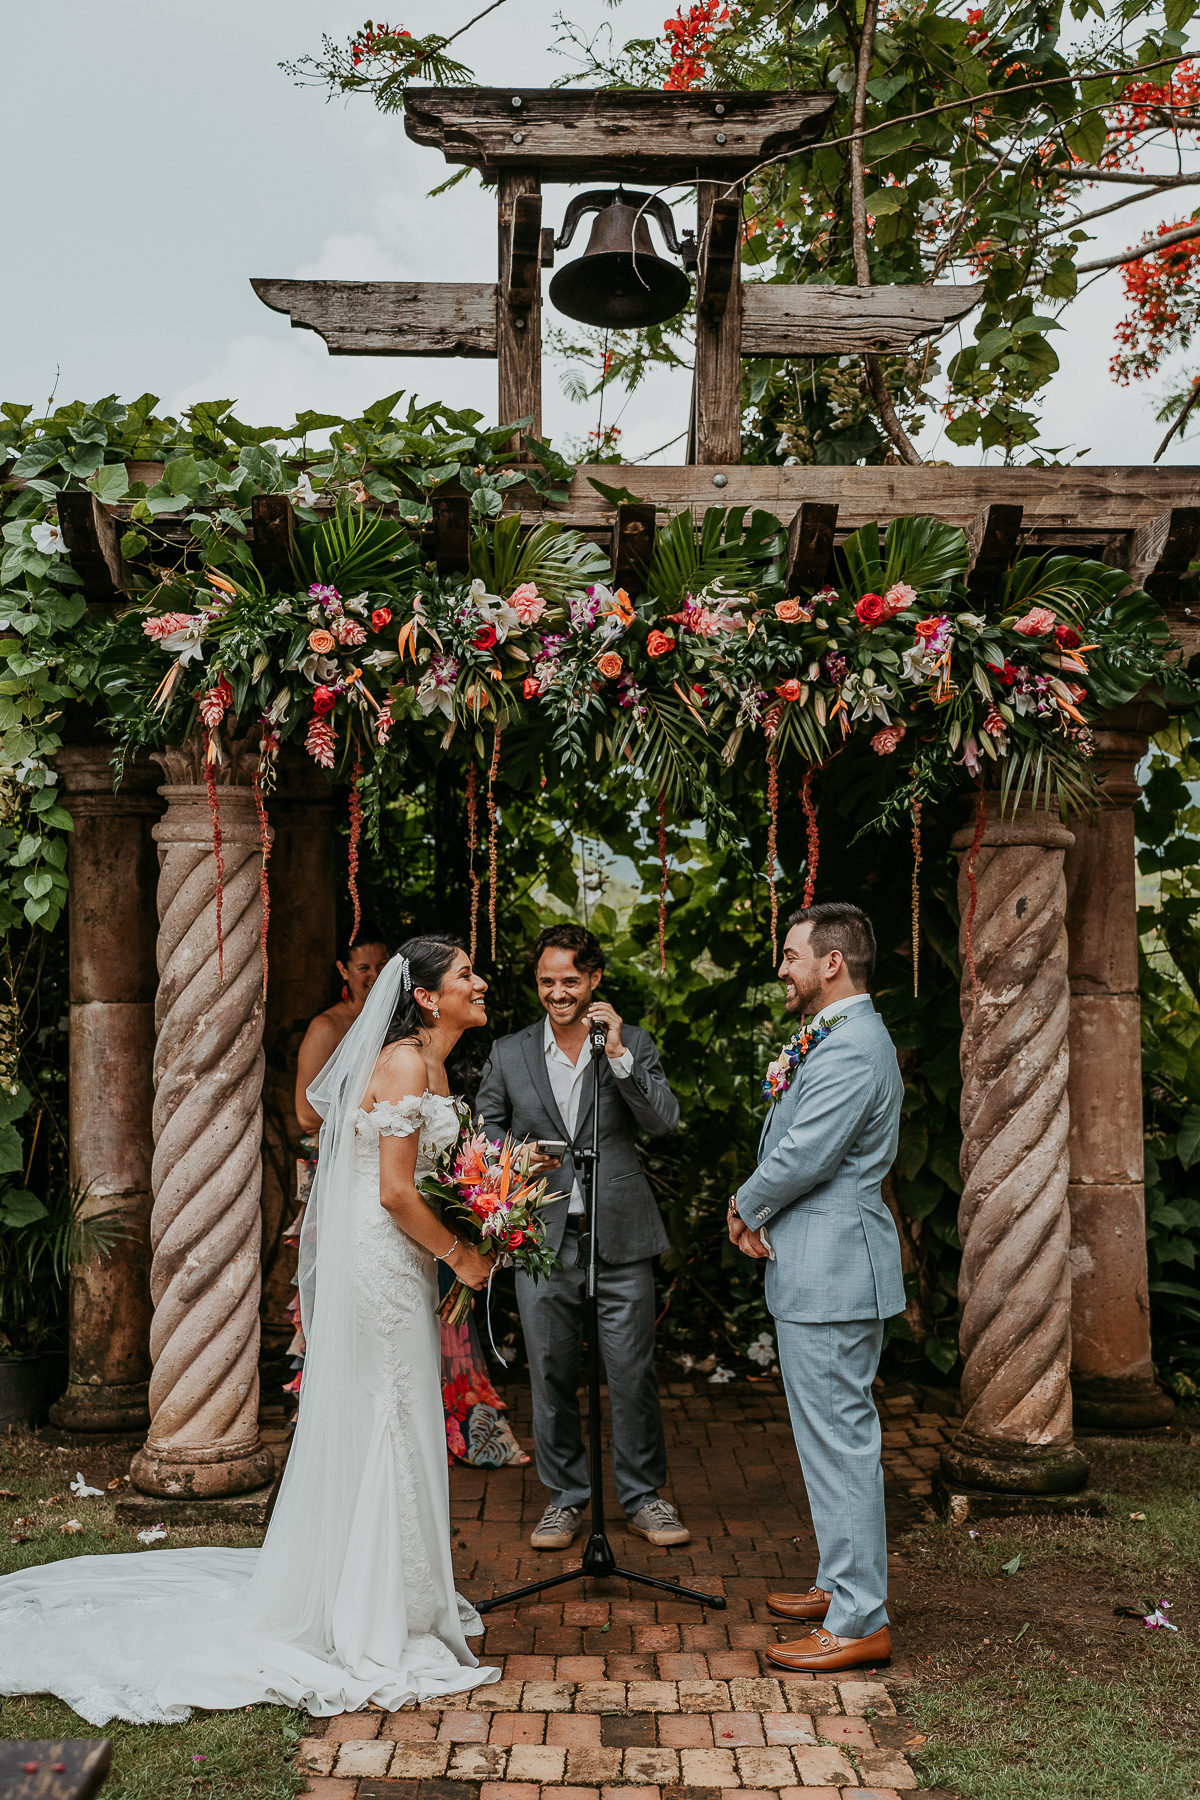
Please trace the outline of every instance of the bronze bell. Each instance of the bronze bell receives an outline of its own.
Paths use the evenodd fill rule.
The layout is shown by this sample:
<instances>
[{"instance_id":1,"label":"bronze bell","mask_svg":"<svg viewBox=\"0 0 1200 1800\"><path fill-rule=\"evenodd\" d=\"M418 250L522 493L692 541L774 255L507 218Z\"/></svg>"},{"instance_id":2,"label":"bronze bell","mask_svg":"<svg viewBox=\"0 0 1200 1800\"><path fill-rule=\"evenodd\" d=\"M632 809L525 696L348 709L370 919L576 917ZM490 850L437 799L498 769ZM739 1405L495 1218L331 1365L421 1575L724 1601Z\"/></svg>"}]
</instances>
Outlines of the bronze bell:
<instances>
[{"instance_id":1,"label":"bronze bell","mask_svg":"<svg viewBox=\"0 0 1200 1800\"><path fill-rule=\"evenodd\" d=\"M584 256L560 269L550 282L549 299L560 312L585 324L615 329L637 329L662 322L681 312L689 298L690 284L685 271L656 254L646 220L651 216L657 221L668 249L680 257L685 267L696 267L696 243L690 231L679 241L670 210L660 197L617 190L593 190L571 199L554 247L562 249L570 243L581 215L592 210L597 213Z\"/></svg>"}]
</instances>

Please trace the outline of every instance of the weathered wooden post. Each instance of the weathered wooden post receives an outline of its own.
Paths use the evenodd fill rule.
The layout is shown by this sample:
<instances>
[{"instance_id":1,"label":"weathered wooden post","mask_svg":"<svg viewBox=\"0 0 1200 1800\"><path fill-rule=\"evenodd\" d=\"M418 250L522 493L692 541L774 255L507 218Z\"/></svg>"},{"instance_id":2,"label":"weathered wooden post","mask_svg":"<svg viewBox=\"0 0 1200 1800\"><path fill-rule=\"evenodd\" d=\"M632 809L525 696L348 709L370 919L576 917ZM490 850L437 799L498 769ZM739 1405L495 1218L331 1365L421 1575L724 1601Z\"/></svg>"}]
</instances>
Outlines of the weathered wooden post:
<instances>
[{"instance_id":1,"label":"weathered wooden post","mask_svg":"<svg viewBox=\"0 0 1200 1800\"><path fill-rule=\"evenodd\" d=\"M1144 1202L1144 1170L1136 879L1133 807L1140 794L1134 773L1148 746L1148 734L1166 720L1160 708L1136 703L1108 716L1107 728L1096 731L1096 756L1103 778L1101 805L1092 816L1072 823L1076 840L1065 856L1071 1001L1070 1036L1070 1186L1072 1301L1072 1380L1076 1421L1097 1428L1134 1429L1161 1426L1172 1418L1175 1404L1154 1380L1151 1350Z\"/></svg>"},{"instance_id":2,"label":"weathered wooden post","mask_svg":"<svg viewBox=\"0 0 1200 1800\"><path fill-rule=\"evenodd\" d=\"M235 751L218 771L223 866L222 949L217 948L218 874L209 797L203 782L203 750L195 740L182 748L156 753L168 777L166 815L154 831L161 857L156 1018L151 1292L155 1308L151 1334L150 1432L131 1469L132 1484L143 1493L182 1498L229 1496L262 1486L273 1474L273 1457L257 1435L262 1162L263 976L261 951L260 832L246 760Z\"/></svg>"},{"instance_id":3,"label":"weathered wooden post","mask_svg":"<svg viewBox=\"0 0 1200 1800\"><path fill-rule=\"evenodd\" d=\"M121 1432L143 1428L149 1421L151 1129L155 970L154 886L156 870L151 828L162 810L154 765L138 760L126 765L119 789L114 793L112 744L66 745L55 759L75 828L69 844L69 988L70 1170L72 1182L86 1190L85 1211L120 1211L127 1231L108 1254L73 1268L70 1280L70 1368L68 1389L51 1411L52 1422L71 1431Z\"/></svg>"},{"instance_id":4,"label":"weathered wooden post","mask_svg":"<svg viewBox=\"0 0 1200 1800\"><path fill-rule=\"evenodd\" d=\"M1087 1483L1088 1465L1074 1444L1070 1382L1071 1336L1070 1226L1068 1208L1068 984L1064 855L1075 840L1063 824L1023 807L1013 819L1000 819L998 794L988 794L985 829L971 870L971 827L953 839L962 852L959 882L962 935L963 1192L960 1207L964 1425L942 1456L942 1474L949 1487L1045 1497L1073 1495ZM973 879L977 889L970 949L966 938Z\"/></svg>"}]
</instances>

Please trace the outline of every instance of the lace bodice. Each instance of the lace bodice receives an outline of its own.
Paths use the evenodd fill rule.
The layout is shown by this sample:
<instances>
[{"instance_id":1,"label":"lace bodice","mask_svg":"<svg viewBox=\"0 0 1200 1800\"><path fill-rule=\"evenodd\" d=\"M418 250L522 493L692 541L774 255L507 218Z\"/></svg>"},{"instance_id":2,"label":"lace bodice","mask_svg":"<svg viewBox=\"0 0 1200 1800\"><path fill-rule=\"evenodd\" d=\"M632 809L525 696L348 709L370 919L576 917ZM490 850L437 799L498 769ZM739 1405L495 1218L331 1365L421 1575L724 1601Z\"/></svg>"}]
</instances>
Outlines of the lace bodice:
<instances>
[{"instance_id":1,"label":"lace bodice","mask_svg":"<svg viewBox=\"0 0 1200 1800\"><path fill-rule=\"evenodd\" d=\"M454 1143L462 1127L455 1099L426 1090L422 1096L408 1096L397 1102L378 1101L370 1110L359 1109L356 1119L356 1132L363 1145L376 1149L379 1136L386 1135L402 1138L420 1132L415 1175L418 1181L433 1170L439 1157Z\"/></svg>"}]
</instances>

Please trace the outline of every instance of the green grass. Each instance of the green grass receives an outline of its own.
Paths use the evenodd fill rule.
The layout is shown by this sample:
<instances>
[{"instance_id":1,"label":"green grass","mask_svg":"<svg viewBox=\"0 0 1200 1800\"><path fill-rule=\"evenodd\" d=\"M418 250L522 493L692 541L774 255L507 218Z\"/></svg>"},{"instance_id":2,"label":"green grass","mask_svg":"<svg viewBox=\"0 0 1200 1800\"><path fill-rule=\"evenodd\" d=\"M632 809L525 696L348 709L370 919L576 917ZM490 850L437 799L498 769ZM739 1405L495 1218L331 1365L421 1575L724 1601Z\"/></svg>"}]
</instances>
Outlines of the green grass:
<instances>
[{"instance_id":1,"label":"green grass","mask_svg":"<svg viewBox=\"0 0 1200 1800\"><path fill-rule=\"evenodd\" d=\"M922 1785L940 1785L966 1800L1183 1800L1200 1792L1200 1442L1109 1441L1085 1445L1108 1512L1104 1519L1000 1521L979 1526L974 1540L966 1528L940 1524L912 1534L910 1545L978 1605L972 1632L923 1663L921 1678L905 1691L911 1714L928 1740L917 1759ZM1149 1608L1165 1597L1173 1601L1174 1633L1120 1620L1118 1607ZM1018 1556L1021 1564L1011 1576L1003 1571Z\"/></svg>"},{"instance_id":2,"label":"green grass","mask_svg":"<svg viewBox=\"0 0 1200 1800\"><path fill-rule=\"evenodd\" d=\"M136 1726L113 1721L101 1730L87 1725L66 1705L46 1696L9 1698L0 1703L0 1737L60 1738L107 1737L113 1745L112 1773L102 1789L104 1800L239 1800L288 1800L302 1791L306 1780L291 1768L296 1743L306 1728L307 1715L267 1704L232 1712L197 1712L183 1725Z\"/></svg>"},{"instance_id":3,"label":"green grass","mask_svg":"<svg viewBox=\"0 0 1200 1800\"><path fill-rule=\"evenodd\" d=\"M286 1800L302 1791L306 1780L292 1769L295 1743L308 1727L306 1713L261 1704L232 1712L196 1712L185 1725L136 1726L114 1721L101 1729L88 1724L58 1699L41 1695L0 1700L0 1738L109 1738L113 1745L113 1771L103 1789L104 1800L277 1800ZM121 1488L97 1498L78 1499L70 1493L69 1482L80 1468L91 1485L103 1487L128 1465L129 1449L109 1444L62 1450L26 1431L0 1436L0 1488L17 1494L15 1499L0 1499L0 1575L63 1557L133 1551L152 1557L158 1550L138 1543L137 1526L118 1524L114 1510ZM249 1547L261 1541L261 1532L232 1527L170 1528L163 1548L212 1543ZM64 1535L60 1527L75 1519L86 1529Z\"/></svg>"},{"instance_id":4,"label":"green grass","mask_svg":"<svg viewBox=\"0 0 1200 1800\"><path fill-rule=\"evenodd\" d=\"M1037 1654L1004 1670L945 1683L925 1680L907 1696L911 1711L929 1740L917 1759L922 1785L941 1785L969 1800L1181 1800L1200 1792L1200 1753L1195 1744L1200 1721L1192 1656L1174 1641L1162 1645L1157 1665L1130 1678L1101 1682L1067 1675Z\"/></svg>"}]
</instances>

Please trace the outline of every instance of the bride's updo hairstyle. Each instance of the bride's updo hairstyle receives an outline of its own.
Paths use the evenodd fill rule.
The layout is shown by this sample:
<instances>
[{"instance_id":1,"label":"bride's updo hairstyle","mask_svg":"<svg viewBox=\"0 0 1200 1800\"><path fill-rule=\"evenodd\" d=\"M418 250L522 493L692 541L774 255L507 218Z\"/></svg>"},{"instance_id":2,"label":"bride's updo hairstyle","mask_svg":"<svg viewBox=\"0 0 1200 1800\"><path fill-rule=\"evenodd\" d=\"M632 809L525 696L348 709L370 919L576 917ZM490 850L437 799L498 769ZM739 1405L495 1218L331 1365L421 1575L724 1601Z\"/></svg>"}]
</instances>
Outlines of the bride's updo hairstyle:
<instances>
[{"instance_id":1,"label":"bride's updo hairstyle","mask_svg":"<svg viewBox=\"0 0 1200 1800\"><path fill-rule=\"evenodd\" d=\"M430 934L410 939L399 947L397 954L407 959L409 966L409 981L400 990L384 1044L416 1040L423 1022L414 992L419 988L431 993L438 992L456 956L467 948L460 939L446 934Z\"/></svg>"}]
</instances>

